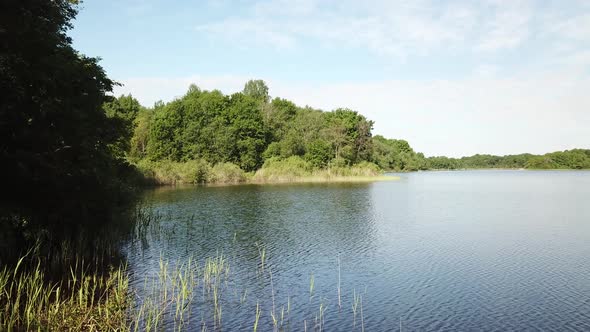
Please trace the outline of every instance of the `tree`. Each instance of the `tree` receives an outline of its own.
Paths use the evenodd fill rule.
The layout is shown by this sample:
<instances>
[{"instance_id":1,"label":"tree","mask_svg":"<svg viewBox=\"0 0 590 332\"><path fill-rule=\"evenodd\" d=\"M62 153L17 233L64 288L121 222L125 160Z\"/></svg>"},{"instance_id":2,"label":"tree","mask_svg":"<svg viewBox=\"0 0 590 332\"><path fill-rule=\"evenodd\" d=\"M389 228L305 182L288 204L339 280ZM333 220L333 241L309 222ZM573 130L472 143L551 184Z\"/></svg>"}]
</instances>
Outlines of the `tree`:
<instances>
[{"instance_id":1,"label":"tree","mask_svg":"<svg viewBox=\"0 0 590 332\"><path fill-rule=\"evenodd\" d=\"M94 227L100 227L109 219L116 204L122 201L126 184L122 180L131 169L125 162L113 155L110 147L120 139L122 134L119 120L105 114L102 104L113 100L105 94L113 89L114 82L108 78L97 59L80 54L72 46L72 41L66 34L76 14L76 6L68 0L40 1L4 0L0 6L0 136L0 160L3 167L2 182L6 189L0 198L0 225L4 230L8 228L24 237L47 232L61 238Z\"/></svg>"},{"instance_id":2,"label":"tree","mask_svg":"<svg viewBox=\"0 0 590 332\"><path fill-rule=\"evenodd\" d=\"M269 140L275 141L279 141L284 138L290 123L297 113L298 109L295 104L285 99L275 98L268 104L265 104L262 110L263 114L263 119L269 135Z\"/></svg>"},{"instance_id":3,"label":"tree","mask_svg":"<svg viewBox=\"0 0 590 332\"><path fill-rule=\"evenodd\" d=\"M372 138L373 148L371 159L375 162L382 168L386 170L405 171L413 171L427 169L428 165L422 153L416 153L411 147L407 141L394 139L387 139L382 136L378 135Z\"/></svg>"},{"instance_id":4,"label":"tree","mask_svg":"<svg viewBox=\"0 0 590 332\"><path fill-rule=\"evenodd\" d=\"M142 108L137 115L133 123L133 135L130 142L130 150L129 154L131 158L138 159L145 158L147 155L147 149L149 138L150 126L153 118L154 110Z\"/></svg>"},{"instance_id":5,"label":"tree","mask_svg":"<svg viewBox=\"0 0 590 332\"><path fill-rule=\"evenodd\" d=\"M243 94L261 102L266 103L269 101L269 90L266 84L263 80L249 80L245 85L243 90Z\"/></svg>"},{"instance_id":6,"label":"tree","mask_svg":"<svg viewBox=\"0 0 590 332\"><path fill-rule=\"evenodd\" d=\"M168 159L178 161L182 159L183 145L182 136L184 128L184 106L181 100L175 100L164 107L157 109L153 116L153 120L150 126L149 137L149 141L147 147L147 154L150 159L155 160Z\"/></svg>"},{"instance_id":7,"label":"tree","mask_svg":"<svg viewBox=\"0 0 590 332\"><path fill-rule=\"evenodd\" d=\"M138 114L142 108L138 101L130 95L122 95L118 98L113 98L105 103L103 107L107 116L113 120L113 126L116 126L119 137L116 142L110 145L112 152L118 157L124 157L130 149L130 142L134 132L134 122Z\"/></svg>"},{"instance_id":8,"label":"tree","mask_svg":"<svg viewBox=\"0 0 590 332\"><path fill-rule=\"evenodd\" d=\"M349 109L340 108L326 114L328 126L327 132L330 137L335 147L335 157L343 157L350 163L356 163L370 158L371 154L372 141L371 141L373 122L368 120L357 112Z\"/></svg>"},{"instance_id":9,"label":"tree","mask_svg":"<svg viewBox=\"0 0 590 332\"><path fill-rule=\"evenodd\" d=\"M189 93L180 101L184 106L184 114L183 119L184 125L184 129L181 135L181 139L183 143L183 155L182 159L196 159L203 158L215 163L225 161L224 153L232 153L225 147L219 147L213 150L212 146L220 144L219 136L224 136L225 127L227 123L223 117L223 112L227 108L228 98L219 91L201 91L197 92Z\"/></svg>"},{"instance_id":10,"label":"tree","mask_svg":"<svg viewBox=\"0 0 590 332\"><path fill-rule=\"evenodd\" d=\"M256 100L242 93L237 93L230 96L229 106L226 111L230 123L229 126L234 133L237 149L236 153L230 161L238 163L241 168L247 171L252 171L260 167L263 163L262 154L266 149L267 145L265 130L261 113L256 104Z\"/></svg>"},{"instance_id":11,"label":"tree","mask_svg":"<svg viewBox=\"0 0 590 332\"><path fill-rule=\"evenodd\" d=\"M331 147L329 143L323 140L315 140L308 145L306 154L305 155L305 159L309 162L315 167L319 168L323 168L327 166L334 155L332 151Z\"/></svg>"}]
</instances>

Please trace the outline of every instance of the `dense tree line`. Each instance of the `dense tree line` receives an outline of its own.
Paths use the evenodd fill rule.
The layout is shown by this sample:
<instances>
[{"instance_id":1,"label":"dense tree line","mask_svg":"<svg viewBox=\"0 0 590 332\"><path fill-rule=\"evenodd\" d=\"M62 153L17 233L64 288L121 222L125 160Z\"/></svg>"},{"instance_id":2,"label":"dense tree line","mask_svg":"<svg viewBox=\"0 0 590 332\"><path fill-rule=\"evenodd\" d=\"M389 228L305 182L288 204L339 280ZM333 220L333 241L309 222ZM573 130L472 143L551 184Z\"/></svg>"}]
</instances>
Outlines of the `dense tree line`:
<instances>
[{"instance_id":1,"label":"dense tree line","mask_svg":"<svg viewBox=\"0 0 590 332\"><path fill-rule=\"evenodd\" d=\"M412 171L425 170L429 168L429 164L422 153L416 153L411 147L407 141L395 139L387 139L382 136L378 135L373 138L373 147L372 160L384 170L401 171Z\"/></svg>"},{"instance_id":2,"label":"dense tree line","mask_svg":"<svg viewBox=\"0 0 590 332\"><path fill-rule=\"evenodd\" d=\"M459 158L437 157L433 157L427 158L427 164L429 169L484 169L488 168L511 169L590 169L590 149L571 149L573 150L559 151L540 155L524 154L500 156L478 154L473 156Z\"/></svg>"},{"instance_id":3,"label":"dense tree line","mask_svg":"<svg viewBox=\"0 0 590 332\"><path fill-rule=\"evenodd\" d=\"M265 160L272 158L286 159L292 156L299 156L319 168L335 165L351 165L372 159L372 131L373 122L351 109L337 109L331 112L324 112L308 107L299 107L287 100L278 98L270 99L267 86L262 80L247 82L242 92L226 95L218 91L204 91L192 84L184 96L168 103L156 103L153 109L142 108L129 96L121 96L113 104L134 108L118 113L128 115L134 114L134 134L130 138L129 156L133 161L138 159L184 161L203 159L213 164L229 162L237 165L245 171L253 171L261 167Z\"/></svg>"},{"instance_id":4,"label":"dense tree line","mask_svg":"<svg viewBox=\"0 0 590 332\"><path fill-rule=\"evenodd\" d=\"M106 112L133 124L133 134L125 130L124 140L116 145L117 151L126 148L126 155L133 161L141 160L185 162L192 160L203 160L211 164L232 163L249 172L257 170L268 160L285 160L293 156L301 158L316 168L343 167L365 162L373 162L385 171L413 171L433 169L520 168L564 168L569 169L590 168L588 150L575 150L551 153L541 156L526 154L502 156L478 155L463 158L427 157L413 149L407 141L372 135L373 122L353 110L342 108L327 112L307 107L301 107L288 100L269 97L269 89L262 80L253 80L246 83L242 92L226 95L217 90L205 91L192 84L185 95L168 103L158 102L151 108L143 108L132 96L122 96L105 105Z\"/></svg>"}]
</instances>

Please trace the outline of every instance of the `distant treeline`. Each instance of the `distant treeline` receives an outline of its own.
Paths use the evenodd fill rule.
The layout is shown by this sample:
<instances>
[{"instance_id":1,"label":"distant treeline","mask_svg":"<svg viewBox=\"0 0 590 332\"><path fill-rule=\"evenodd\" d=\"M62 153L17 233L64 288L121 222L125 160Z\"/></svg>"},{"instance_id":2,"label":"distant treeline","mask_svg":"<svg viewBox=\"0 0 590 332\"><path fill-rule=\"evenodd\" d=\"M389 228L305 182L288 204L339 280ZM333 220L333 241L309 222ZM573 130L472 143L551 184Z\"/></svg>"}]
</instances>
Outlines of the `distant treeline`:
<instances>
[{"instance_id":1,"label":"distant treeline","mask_svg":"<svg viewBox=\"0 0 590 332\"><path fill-rule=\"evenodd\" d=\"M490 168L519 169L523 168L530 169L590 169L590 150L586 149L573 149L570 150L554 152L541 155L524 154L500 156L478 154L473 156L459 158L437 157L432 157L428 158L428 164L430 169L477 169Z\"/></svg>"},{"instance_id":2,"label":"distant treeline","mask_svg":"<svg viewBox=\"0 0 590 332\"><path fill-rule=\"evenodd\" d=\"M273 161L300 158L313 168L320 169L351 166L363 162L375 163L382 169L388 171L410 171L434 169L495 168L570 169L590 168L590 150L575 150L551 153L541 156L527 154L504 156L478 155L460 158L428 157L414 151L407 141L372 135L373 122L357 112L346 108L326 112L307 106L301 107L286 99L270 98L268 86L262 80L253 80L246 83L243 91L226 96L218 90L205 91L192 84L185 95L168 103L158 102L151 108L142 107L131 95L123 96L105 104L106 113L111 117L117 117L129 122L128 136L117 145L117 150L134 162L145 161L156 162L160 161L183 162L198 160L214 165L232 163L248 173L260 169L266 161Z\"/></svg>"}]
</instances>

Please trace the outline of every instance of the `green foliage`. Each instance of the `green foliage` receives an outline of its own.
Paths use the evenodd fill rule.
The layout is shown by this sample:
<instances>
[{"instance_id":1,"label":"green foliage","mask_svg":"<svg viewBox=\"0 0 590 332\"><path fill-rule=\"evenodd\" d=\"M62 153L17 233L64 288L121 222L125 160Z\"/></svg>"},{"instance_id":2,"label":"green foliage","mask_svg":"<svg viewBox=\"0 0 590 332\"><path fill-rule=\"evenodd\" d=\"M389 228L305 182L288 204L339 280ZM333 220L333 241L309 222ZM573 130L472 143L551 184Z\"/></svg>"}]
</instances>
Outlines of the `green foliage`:
<instances>
[{"instance_id":1,"label":"green foliage","mask_svg":"<svg viewBox=\"0 0 590 332\"><path fill-rule=\"evenodd\" d=\"M241 93L237 93L230 96L229 106L227 110L229 117L229 125L234 135L234 140L233 144L237 148L229 160L239 164L241 168L247 171L252 171L260 167L263 164L262 155L267 146L265 129L263 124L262 115L259 109L256 105L256 101L250 97Z\"/></svg>"},{"instance_id":2,"label":"green foliage","mask_svg":"<svg viewBox=\"0 0 590 332\"><path fill-rule=\"evenodd\" d=\"M445 170L455 169L459 168L460 163L457 159L445 157L446 156L435 156L437 157L432 157L428 158L428 164L430 169Z\"/></svg>"},{"instance_id":3,"label":"green foliage","mask_svg":"<svg viewBox=\"0 0 590 332\"><path fill-rule=\"evenodd\" d=\"M583 152L563 155L555 153L548 157L552 162L533 160L530 154L507 156L477 155L460 159L444 157L425 158L423 154L415 152L407 141L372 135L373 122L353 110L342 108L327 112L307 107L299 107L290 101L278 98L269 101L268 88L264 81L247 81L243 92L225 96L221 91L205 91L192 84L184 96L167 104L159 103L152 109L145 109L137 105L130 96L122 96L106 111L110 114L134 114L134 129L129 151L126 155L132 160L148 159L160 163L146 169L157 170L157 182L176 183L195 183L203 180L196 180L178 165L193 160L205 160L213 165L227 162L236 165L244 172L253 172L260 169L268 161L266 173L275 172L276 162L301 160L314 169L335 169L349 167L364 162L373 162L382 170L403 172L433 169L485 168L588 168L587 157ZM301 168L294 167L292 171L301 173ZM118 116L124 120L132 117Z\"/></svg>"},{"instance_id":4,"label":"green foliage","mask_svg":"<svg viewBox=\"0 0 590 332\"><path fill-rule=\"evenodd\" d=\"M266 103L269 99L269 90L267 84L262 80L249 80L245 85L243 90L243 94L252 98L255 100Z\"/></svg>"},{"instance_id":5,"label":"green foliage","mask_svg":"<svg viewBox=\"0 0 590 332\"><path fill-rule=\"evenodd\" d=\"M16 267L3 266L0 270L0 330L7 331L130 331L127 312L132 303L132 299L128 296L129 280L127 273L121 268L112 270L106 275L84 269L84 260L77 258L71 265L70 275L59 282L49 282L43 266L39 263L30 269L24 269L22 257Z\"/></svg>"},{"instance_id":6,"label":"green foliage","mask_svg":"<svg viewBox=\"0 0 590 332\"><path fill-rule=\"evenodd\" d=\"M410 171L423 170L429 168L423 154L414 152L414 151L406 140L387 139L380 135L373 137L373 153L372 160L385 170L400 171Z\"/></svg>"},{"instance_id":7,"label":"green foliage","mask_svg":"<svg viewBox=\"0 0 590 332\"><path fill-rule=\"evenodd\" d=\"M324 140L320 139L313 141L308 145L306 154L304 159L311 163L314 167L319 168L325 168L329 163L333 155L332 149L329 143Z\"/></svg>"},{"instance_id":8,"label":"green foliage","mask_svg":"<svg viewBox=\"0 0 590 332\"><path fill-rule=\"evenodd\" d=\"M158 161L152 161L146 159L138 161L137 166L146 178L150 179L157 184L194 184L217 183L237 183L247 181L247 174L235 164L227 163L219 163L213 166L202 159L190 160L182 162L177 162L168 160Z\"/></svg>"},{"instance_id":9,"label":"green foliage","mask_svg":"<svg viewBox=\"0 0 590 332\"><path fill-rule=\"evenodd\" d=\"M478 154L473 156L460 158L460 159L444 157L432 157L428 158L429 168L436 169L480 169L489 168L512 169L520 169L524 168L531 169L590 169L590 150L577 149L561 151L538 155L526 154L499 156Z\"/></svg>"},{"instance_id":10,"label":"green foliage","mask_svg":"<svg viewBox=\"0 0 590 332\"><path fill-rule=\"evenodd\" d=\"M113 154L120 158L125 156L126 152L130 150L130 142L134 133L135 123L135 119L143 108L136 99L135 99L130 95L122 95L118 98L113 98L102 105L107 116L113 120L113 125L117 127L117 131L120 133L118 139L110 145Z\"/></svg>"},{"instance_id":11,"label":"green foliage","mask_svg":"<svg viewBox=\"0 0 590 332\"><path fill-rule=\"evenodd\" d=\"M349 177L374 177L379 175L382 173L382 169L377 165L373 163L365 161L363 161L358 164L353 165L350 167L346 167L338 166L330 167L328 170L332 176Z\"/></svg>"},{"instance_id":12,"label":"green foliage","mask_svg":"<svg viewBox=\"0 0 590 332\"><path fill-rule=\"evenodd\" d=\"M525 165L526 168L535 169L590 169L590 150L576 149L571 150L561 151L546 154L542 156L533 156L528 159Z\"/></svg>"},{"instance_id":13,"label":"green foliage","mask_svg":"<svg viewBox=\"0 0 590 332\"><path fill-rule=\"evenodd\" d=\"M209 183L222 183L220 184L229 183L239 183L247 181L248 177L246 173L236 165L231 163L220 163L215 165L214 165L210 172L210 176L208 180Z\"/></svg>"},{"instance_id":14,"label":"green foliage","mask_svg":"<svg viewBox=\"0 0 590 332\"><path fill-rule=\"evenodd\" d=\"M561 168L559 164L554 161L551 157L547 156L534 156L528 160L526 164L525 163L526 168L535 169L554 169Z\"/></svg>"},{"instance_id":15,"label":"green foliage","mask_svg":"<svg viewBox=\"0 0 590 332\"><path fill-rule=\"evenodd\" d=\"M146 178L153 179L157 184L195 184L207 182L212 167L205 161L200 159L183 162L177 162L168 160L158 161L142 160L137 163L137 166Z\"/></svg>"},{"instance_id":16,"label":"green foliage","mask_svg":"<svg viewBox=\"0 0 590 332\"><path fill-rule=\"evenodd\" d=\"M332 160L329 167L318 169L310 162L298 156L292 156L286 159L276 158L268 159L261 168L255 174L252 180L255 182L314 182L354 180L361 177L372 178L382 173L381 168L375 164L365 161L355 165L350 166L346 165L346 161L340 158Z\"/></svg>"},{"instance_id":17,"label":"green foliage","mask_svg":"<svg viewBox=\"0 0 590 332\"><path fill-rule=\"evenodd\" d=\"M274 158L267 159L261 169L258 170L254 176L254 181L281 182L286 182L294 180L298 178L310 176L313 169L313 165L302 158L298 156L292 156L286 159Z\"/></svg>"},{"instance_id":18,"label":"green foliage","mask_svg":"<svg viewBox=\"0 0 590 332\"><path fill-rule=\"evenodd\" d=\"M281 150L281 144L278 142L274 142L270 143L265 151L262 155L264 159L269 159L275 157L280 157L282 153Z\"/></svg>"},{"instance_id":19,"label":"green foliage","mask_svg":"<svg viewBox=\"0 0 590 332\"><path fill-rule=\"evenodd\" d=\"M62 237L75 237L81 229L89 230L103 227L112 218L115 208L127 199L131 184L126 180L135 176L133 169L122 158L116 147L130 136L125 122L134 115L127 113L127 104L118 105L126 112L120 112L113 99L107 95L115 83L108 78L97 59L80 54L73 48L71 39L66 35L78 8L69 0L44 1L23 1L7 0L0 7L0 38L2 45L0 52L0 157L3 166L2 183L7 189L0 199L0 232L13 234L7 246L23 245L37 233L51 234L57 243ZM104 103L113 106L108 117L103 108Z\"/></svg>"},{"instance_id":20,"label":"green foliage","mask_svg":"<svg viewBox=\"0 0 590 332\"><path fill-rule=\"evenodd\" d=\"M340 108L332 112L326 113L326 120L329 125L326 131L328 136L333 144L335 152L335 157L340 157L344 158L351 164L364 160L370 159L372 151L371 131L373 126L373 122L368 120L357 112L347 109Z\"/></svg>"},{"instance_id":21,"label":"green foliage","mask_svg":"<svg viewBox=\"0 0 590 332\"><path fill-rule=\"evenodd\" d=\"M347 160L341 157L336 157L330 161L330 166L333 168L346 168L347 166Z\"/></svg>"},{"instance_id":22,"label":"green foliage","mask_svg":"<svg viewBox=\"0 0 590 332\"><path fill-rule=\"evenodd\" d=\"M129 156L133 159L137 160L143 158L147 156L150 128L154 111L149 109L141 108L133 122L133 134L130 140L130 147Z\"/></svg>"},{"instance_id":23,"label":"green foliage","mask_svg":"<svg viewBox=\"0 0 590 332\"><path fill-rule=\"evenodd\" d=\"M307 107L301 108L288 100L276 98L268 103L268 88L263 81L248 81L243 92L227 96L218 91L204 91L192 84L183 97L166 104L160 104L153 110L139 110L134 117L135 128L128 156L135 160L145 158L155 162L165 160L180 162L203 159L214 164L228 162L238 165L243 171L250 172L259 169L267 159L278 157L284 159L294 156L298 156L310 162L316 168L327 168L333 158L343 160L347 166L372 158L372 144L371 133L373 122L354 111L347 109L338 109L332 112L324 112Z\"/></svg>"},{"instance_id":24,"label":"green foliage","mask_svg":"<svg viewBox=\"0 0 590 332\"><path fill-rule=\"evenodd\" d=\"M181 159L182 155L182 142L181 138L183 133L184 108L180 100L176 100L163 107L156 109L154 113L152 122L149 128L149 140L147 146L147 151L148 157L152 160L170 159L177 161Z\"/></svg>"},{"instance_id":25,"label":"green foliage","mask_svg":"<svg viewBox=\"0 0 590 332\"><path fill-rule=\"evenodd\" d=\"M227 162L238 164L243 170L250 171L258 168L263 164L262 154L267 148L267 134L262 117L261 111L256 100L241 93L225 96L219 91L202 91L193 86L185 96L170 103L155 109L151 123L145 125L148 132L147 152L144 156L154 161L162 160L183 161L202 158L214 163ZM137 135L137 141L141 141L138 130Z\"/></svg>"},{"instance_id":26,"label":"green foliage","mask_svg":"<svg viewBox=\"0 0 590 332\"><path fill-rule=\"evenodd\" d=\"M293 103L284 99L276 98L269 104L265 104L262 110L264 123L268 131L268 138L272 141L279 141L283 139L289 128L289 124L297 114L298 110L297 106Z\"/></svg>"}]
</instances>

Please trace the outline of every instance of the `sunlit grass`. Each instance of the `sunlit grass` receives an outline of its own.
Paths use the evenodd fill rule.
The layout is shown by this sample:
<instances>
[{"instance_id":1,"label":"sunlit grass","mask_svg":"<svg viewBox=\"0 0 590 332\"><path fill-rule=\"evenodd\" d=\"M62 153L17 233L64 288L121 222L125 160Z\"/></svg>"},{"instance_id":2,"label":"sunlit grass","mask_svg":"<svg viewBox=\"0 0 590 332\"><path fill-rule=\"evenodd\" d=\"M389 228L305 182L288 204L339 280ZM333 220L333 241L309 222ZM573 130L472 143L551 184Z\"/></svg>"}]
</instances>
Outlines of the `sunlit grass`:
<instances>
[{"instance_id":1,"label":"sunlit grass","mask_svg":"<svg viewBox=\"0 0 590 332\"><path fill-rule=\"evenodd\" d=\"M0 272L0 330L13 331L47 330L56 331L74 330L79 331L87 331L128 330L128 317L126 311L130 304L128 294L129 280L124 268L113 269L104 276L94 273L87 273L83 262L79 261L71 268L71 276L62 282L51 282L46 280L45 274L39 263L31 269L25 269L23 262L26 257L22 257L14 268L4 267Z\"/></svg>"},{"instance_id":2,"label":"sunlit grass","mask_svg":"<svg viewBox=\"0 0 590 332\"><path fill-rule=\"evenodd\" d=\"M314 175L299 177L292 177L288 176L282 177L274 177L267 179L255 179L251 182L258 183L266 183L270 184L275 183L346 183L364 183L382 181L395 181L400 179L400 177L394 176L379 175L375 176L337 176L325 174L326 175Z\"/></svg>"},{"instance_id":3,"label":"sunlit grass","mask_svg":"<svg viewBox=\"0 0 590 332\"><path fill-rule=\"evenodd\" d=\"M261 168L255 172L247 173L234 164L226 163L211 165L203 160L193 160L185 162L162 161L156 162L145 160L138 161L136 165L148 180L156 184L165 185L195 184L221 185L247 183L267 184L278 183L351 183L400 180L398 176L384 176L382 171L374 164L366 162L355 165L323 168L313 168L305 161L297 156L283 160L270 160Z\"/></svg>"}]
</instances>

